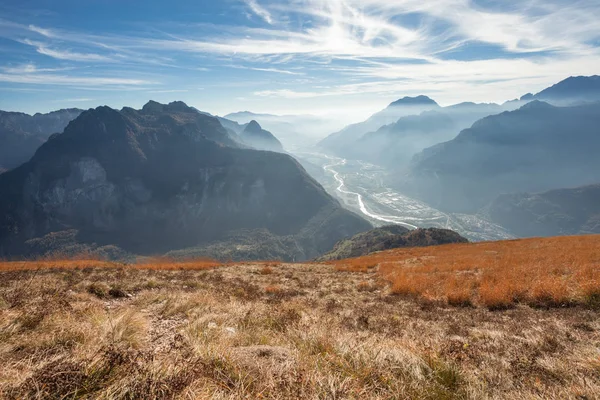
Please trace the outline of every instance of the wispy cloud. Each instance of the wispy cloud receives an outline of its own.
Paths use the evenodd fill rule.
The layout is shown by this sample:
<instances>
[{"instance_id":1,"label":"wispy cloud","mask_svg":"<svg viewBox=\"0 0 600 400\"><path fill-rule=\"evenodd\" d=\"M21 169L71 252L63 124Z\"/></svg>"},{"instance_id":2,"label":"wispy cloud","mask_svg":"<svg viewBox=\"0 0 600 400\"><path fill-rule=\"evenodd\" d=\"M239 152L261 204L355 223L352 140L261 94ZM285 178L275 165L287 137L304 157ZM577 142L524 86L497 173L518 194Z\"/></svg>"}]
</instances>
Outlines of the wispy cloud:
<instances>
[{"instance_id":1,"label":"wispy cloud","mask_svg":"<svg viewBox=\"0 0 600 400\"><path fill-rule=\"evenodd\" d=\"M83 87L120 85L129 86L152 85L157 83L149 80L96 76L73 76L45 73L40 73L36 71L29 73L0 73L0 82L21 83L26 84L49 85L67 85L71 86L78 85Z\"/></svg>"},{"instance_id":2,"label":"wispy cloud","mask_svg":"<svg viewBox=\"0 0 600 400\"><path fill-rule=\"evenodd\" d=\"M0 81L27 84L53 84L99 90L103 84L109 90L119 87L149 91L148 84L161 83L154 93L182 92L193 85L203 85L216 92L226 88L233 94L227 99L248 98L275 103L313 98L328 101L332 95L342 102L345 96L366 94L401 95L412 93L432 93L444 99L495 100L532 91L571 75L595 74L600 61L600 4L597 0L534 0L502 2L467 0L238 0L218 3L239 16L227 19L234 25L225 25L211 22L201 26L167 21L159 27L121 30L98 33L70 30L65 26L47 26L41 23L23 24L0 19L0 36L29 46L30 59L42 64L38 68L32 64L15 65L28 58L18 57L1 71ZM231 67L262 72L263 79L245 79L248 73L231 71ZM250 12L265 23L249 22L243 15ZM138 78L158 76L168 79ZM101 76L88 76L99 71Z\"/></svg>"},{"instance_id":3,"label":"wispy cloud","mask_svg":"<svg viewBox=\"0 0 600 400\"><path fill-rule=\"evenodd\" d=\"M273 24L273 19L270 13L255 0L244 0L247 5L252 11L255 14L261 18L266 22L269 24Z\"/></svg>"},{"instance_id":4,"label":"wispy cloud","mask_svg":"<svg viewBox=\"0 0 600 400\"><path fill-rule=\"evenodd\" d=\"M90 53L82 53L65 50L58 50L47 47L46 44L28 39L24 39L19 42L34 47L39 54L45 55L56 59L80 62L117 62L117 60L108 56Z\"/></svg>"},{"instance_id":5,"label":"wispy cloud","mask_svg":"<svg viewBox=\"0 0 600 400\"><path fill-rule=\"evenodd\" d=\"M148 93L182 93L189 92L189 90L185 89L172 89L168 90L150 90L146 92Z\"/></svg>"},{"instance_id":6,"label":"wispy cloud","mask_svg":"<svg viewBox=\"0 0 600 400\"><path fill-rule=\"evenodd\" d=\"M49 48L43 47L38 47L37 52L41 54L61 60L65 60L83 62L117 62L116 60L109 57L97 54L87 53L80 53L68 51L53 50Z\"/></svg>"},{"instance_id":7,"label":"wispy cloud","mask_svg":"<svg viewBox=\"0 0 600 400\"><path fill-rule=\"evenodd\" d=\"M46 29L33 25L29 25L28 28L31 31L39 34L46 37L51 38L56 37L56 35L50 29Z\"/></svg>"},{"instance_id":8,"label":"wispy cloud","mask_svg":"<svg viewBox=\"0 0 600 400\"><path fill-rule=\"evenodd\" d=\"M90 98L68 98L66 99L59 99L52 101L55 103L77 103L82 102L80 103L96 101L96 99Z\"/></svg>"}]
</instances>

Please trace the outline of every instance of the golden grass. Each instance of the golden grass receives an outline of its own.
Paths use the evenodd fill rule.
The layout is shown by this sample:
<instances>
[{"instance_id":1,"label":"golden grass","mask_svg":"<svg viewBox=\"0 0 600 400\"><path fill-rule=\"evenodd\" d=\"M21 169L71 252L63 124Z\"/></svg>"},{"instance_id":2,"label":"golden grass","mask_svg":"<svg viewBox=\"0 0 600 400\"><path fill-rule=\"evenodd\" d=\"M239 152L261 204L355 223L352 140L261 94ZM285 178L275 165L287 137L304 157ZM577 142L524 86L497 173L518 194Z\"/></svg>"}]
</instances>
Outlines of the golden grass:
<instances>
[{"instance_id":1,"label":"golden grass","mask_svg":"<svg viewBox=\"0 0 600 400\"><path fill-rule=\"evenodd\" d=\"M134 269L149 270L205 270L227 265L218 261L209 259L201 259L177 260L159 257L153 258L147 258L134 263L126 264L122 263L91 259L83 259L76 257L75 258L50 260L46 259L33 261L0 261L0 271L16 271L39 270L64 269L107 268L121 268L125 267Z\"/></svg>"},{"instance_id":2,"label":"golden grass","mask_svg":"<svg viewBox=\"0 0 600 400\"><path fill-rule=\"evenodd\" d=\"M391 283L391 291L396 294L422 297L431 300L442 300L454 305L466 305L479 304L492 309L509 307L521 302L535 306L561 306L579 304L595 305L600 297L600 235L567 237L541 238L467 244L456 244L423 248L396 249L353 259L328 262L341 271L364 272L377 266L380 274Z\"/></svg>"},{"instance_id":3,"label":"golden grass","mask_svg":"<svg viewBox=\"0 0 600 400\"><path fill-rule=\"evenodd\" d=\"M279 264L267 274L259 273L264 265L253 263L195 269L174 267L160 270L156 261L144 266L94 268L81 260L65 263L69 268L29 269L0 271L0 398L169 399L440 399L558 399L569 398L594 399L600 391L600 362L597 356L600 325L598 311L581 307L540 309L523 306L498 312L476 307L449 307L443 303L424 302L391 294L392 282L387 282L376 268L365 268L366 272L341 272L334 266L314 264ZM447 300L456 305L467 305L472 293L482 289L463 285L462 273L454 273L440 285L456 295ZM529 285L538 296L549 296L545 285ZM417 286L426 291L426 278ZM418 268L420 262L412 260L412 268ZM159 265L172 265L168 259Z\"/></svg>"}]
</instances>

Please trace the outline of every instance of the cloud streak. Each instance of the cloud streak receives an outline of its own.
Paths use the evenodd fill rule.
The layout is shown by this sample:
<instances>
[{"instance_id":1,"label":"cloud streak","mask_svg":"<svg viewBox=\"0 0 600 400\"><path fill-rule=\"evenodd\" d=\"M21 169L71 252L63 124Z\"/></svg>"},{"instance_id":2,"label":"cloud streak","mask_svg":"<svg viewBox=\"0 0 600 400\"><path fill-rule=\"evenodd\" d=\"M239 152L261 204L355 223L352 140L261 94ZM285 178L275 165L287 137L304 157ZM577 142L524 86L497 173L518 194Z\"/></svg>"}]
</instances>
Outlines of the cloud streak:
<instances>
[{"instance_id":1,"label":"cloud streak","mask_svg":"<svg viewBox=\"0 0 600 400\"><path fill-rule=\"evenodd\" d=\"M165 88L163 93L184 93L189 84L205 86L204 80L218 79L219 85L208 86L222 89L234 87L230 99L249 98L273 102L336 98L340 102L347 96L368 94L388 96L422 93L434 94L440 101L467 100L504 100L571 76L596 74L600 59L600 3L596 0L535 0L496 2L479 0L239 0L235 2L221 2L239 14L233 25L165 23L159 27L90 33L37 23L27 25L0 19L0 36L27 46L30 58L21 57L3 68L0 81L28 85L60 85L98 90L101 86L138 88L159 83ZM249 71L263 72L266 77L259 81ZM160 79L142 79L138 76L160 76ZM253 17L251 22L245 17L250 11ZM100 70L102 76L88 76ZM232 67L248 71L231 71Z\"/></svg>"},{"instance_id":2,"label":"cloud streak","mask_svg":"<svg viewBox=\"0 0 600 400\"><path fill-rule=\"evenodd\" d=\"M252 10L252 12L269 24L273 24L273 19L270 13L255 0L245 0L246 5Z\"/></svg>"}]
</instances>

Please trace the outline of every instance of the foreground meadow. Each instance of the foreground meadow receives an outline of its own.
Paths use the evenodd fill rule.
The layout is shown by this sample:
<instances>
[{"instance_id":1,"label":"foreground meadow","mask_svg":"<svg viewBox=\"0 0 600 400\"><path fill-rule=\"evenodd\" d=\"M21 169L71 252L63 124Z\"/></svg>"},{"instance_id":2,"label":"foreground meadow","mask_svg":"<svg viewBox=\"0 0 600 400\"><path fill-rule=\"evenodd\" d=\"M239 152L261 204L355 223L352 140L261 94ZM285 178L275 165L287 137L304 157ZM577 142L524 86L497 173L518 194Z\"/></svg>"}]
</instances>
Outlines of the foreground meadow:
<instances>
[{"instance_id":1,"label":"foreground meadow","mask_svg":"<svg viewBox=\"0 0 600 400\"><path fill-rule=\"evenodd\" d=\"M329 264L292 264L262 263L223 265L210 261L180 262L162 260L130 265L89 260L0 263L0 397L9 399L36 398L131 399L135 398L216 399L260 398L387 399L596 399L600 390L600 311L597 303L600 238L594 236L579 238L558 238L397 250Z\"/></svg>"}]
</instances>

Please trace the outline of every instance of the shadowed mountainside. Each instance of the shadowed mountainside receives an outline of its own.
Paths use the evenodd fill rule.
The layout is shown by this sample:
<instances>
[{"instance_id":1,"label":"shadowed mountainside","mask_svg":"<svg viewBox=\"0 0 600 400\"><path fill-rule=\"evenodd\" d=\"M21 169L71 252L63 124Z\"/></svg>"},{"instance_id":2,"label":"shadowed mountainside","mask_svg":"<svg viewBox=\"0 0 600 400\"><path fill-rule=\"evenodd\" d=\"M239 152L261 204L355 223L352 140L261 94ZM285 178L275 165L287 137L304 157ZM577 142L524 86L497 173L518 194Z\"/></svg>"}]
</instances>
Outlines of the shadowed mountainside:
<instances>
[{"instance_id":1,"label":"shadowed mountainside","mask_svg":"<svg viewBox=\"0 0 600 400\"><path fill-rule=\"evenodd\" d=\"M165 105L150 101L140 110L125 108L119 111L104 106L84 112L65 129L64 133L55 135L39 149L31 161L0 176L0 249L3 255L27 254L27 241L60 231L76 229L75 242L98 246L116 246L133 254L154 254L212 243L224 239L239 229L264 229L274 236L291 238L303 258L315 257L331 248L337 240L367 229L371 226L358 216L344 209L292 158L285 154L245 149L238 145L217 119L200 113L179 101Z\"/></svg>"}]
</instances>

